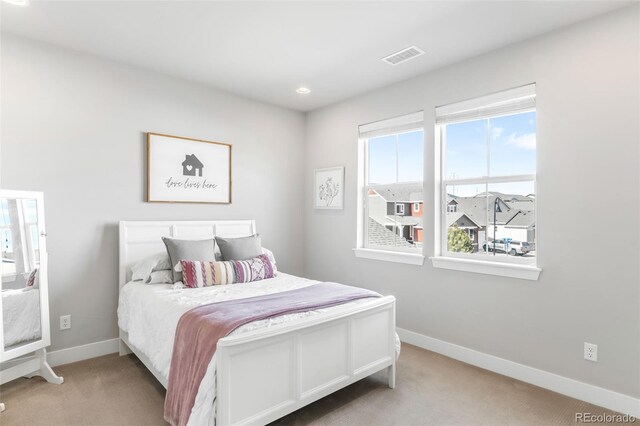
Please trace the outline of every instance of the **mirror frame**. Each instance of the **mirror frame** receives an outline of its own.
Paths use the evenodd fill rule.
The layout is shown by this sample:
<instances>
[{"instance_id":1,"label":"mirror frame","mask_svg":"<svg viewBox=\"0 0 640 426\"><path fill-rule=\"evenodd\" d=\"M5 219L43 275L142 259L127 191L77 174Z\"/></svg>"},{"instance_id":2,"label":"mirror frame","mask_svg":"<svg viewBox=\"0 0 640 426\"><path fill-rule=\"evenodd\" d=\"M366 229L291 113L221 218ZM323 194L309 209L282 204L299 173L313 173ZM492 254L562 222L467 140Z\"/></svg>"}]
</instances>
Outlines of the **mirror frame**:
<instances>
[{"instance_id":1,"label":"mirror frame","mask_svg":"<svg viewBox=\"0 0 640 426\"><path fill-rule=\"evenodd\" d=\"M4 347L4 328L2 310L2 299L0 296L0 363L35 351L49 346L51 342L50 337L50 325L48 295L48 280L47 276L48 266L48 254L46 244L46 232L45 221L44 196L42 192L30 191L4 190L0 188L0 198L35 199L37 204L37 209L39 240L39 252L40 262L38 275L39 275L40 306L41 322L41 339L17 347L6 351ZM0 263L0 272L2 267Z\"/></svg>"}]
</instances>

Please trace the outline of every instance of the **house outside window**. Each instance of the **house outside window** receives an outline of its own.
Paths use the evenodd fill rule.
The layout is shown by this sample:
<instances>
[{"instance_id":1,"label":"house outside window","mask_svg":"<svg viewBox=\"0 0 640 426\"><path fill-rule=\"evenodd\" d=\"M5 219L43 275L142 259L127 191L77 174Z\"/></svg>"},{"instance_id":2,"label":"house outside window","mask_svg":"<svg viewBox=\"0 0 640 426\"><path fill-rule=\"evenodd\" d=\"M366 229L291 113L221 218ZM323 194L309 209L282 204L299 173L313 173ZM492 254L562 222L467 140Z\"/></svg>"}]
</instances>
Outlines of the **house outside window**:
<instances>
[{"instance_id":1,"label":"house outside window","mask_svg":"<svg viewBox=\"0 0 640 426\"><path fill-rule=\"evenodd\" d=\"M436 249L437 257L471 259L509 264L536 265L536 124L535 85L533 84L476 99L436 108L436 133L440 143L441 161L439 199L441 204L440 233Z\"/></svg>"},{"instance_id":2,"label":"house outside window","mask_svg":"<svg viewBox=\"0 0 640 426\"><path fill-rule=\"evenodd\" d=\"M359 179L361 191L358 225L358 248L406 253L422 254L423 230L422 204L423 200L424 140L423 113L419 112L383 121L360 126L360 146Z\"/></svg>"}]
</instances>

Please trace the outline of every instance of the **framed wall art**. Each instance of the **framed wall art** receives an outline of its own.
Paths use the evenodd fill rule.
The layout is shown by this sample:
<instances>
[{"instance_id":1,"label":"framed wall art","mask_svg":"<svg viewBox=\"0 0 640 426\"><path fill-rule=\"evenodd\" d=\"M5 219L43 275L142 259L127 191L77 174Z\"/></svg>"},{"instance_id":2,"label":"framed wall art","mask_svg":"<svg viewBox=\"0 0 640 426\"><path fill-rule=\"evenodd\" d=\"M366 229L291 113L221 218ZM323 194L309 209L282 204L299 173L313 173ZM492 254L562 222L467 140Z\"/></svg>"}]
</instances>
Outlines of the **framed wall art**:
<instances>
[{"instance_id":1,"label":"framed wall art","mask_svg":"<svg viewBox=\"0 0 640 426\"><path fill-rule=\"evenodd\" d=\"M314 182L314 208L319 209L343 209L344 195L344 168L343 166L329 168L315 169Z\"/></svg>"},{"instance_id":2,"label":"framed wall art","mask_svg":"<svg viewBox=\"0 0 640 426\"><path fill-rule=\"evenodd\" d=\"M231 203L231 191L232 187L231 176L231 144L153 133L147 133L147 202L218 203Z\"/></svg>"}]
</instances>

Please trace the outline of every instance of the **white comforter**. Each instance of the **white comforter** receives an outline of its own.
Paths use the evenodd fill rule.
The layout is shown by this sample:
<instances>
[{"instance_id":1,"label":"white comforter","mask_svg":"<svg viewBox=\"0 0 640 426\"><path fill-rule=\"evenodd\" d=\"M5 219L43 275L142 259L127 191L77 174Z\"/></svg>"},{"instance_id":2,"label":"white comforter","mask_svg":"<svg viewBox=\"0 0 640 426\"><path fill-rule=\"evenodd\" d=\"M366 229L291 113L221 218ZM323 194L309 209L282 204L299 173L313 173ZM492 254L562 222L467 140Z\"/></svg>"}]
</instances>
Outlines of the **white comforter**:
<instances>
[{"instance_id":1,"label":"white comforter","mask_svg":"<svg viewBox=\"0 0 640 426\"><path fill-rule=\"evenodd\" d=\"M4 343L5 348L21 343L41 339L40 293L38 288L28 287L19 289L10 289L2 291L2 295Z\"/></svg>"},{"instance_id":2,"label":"white comforter","mask_svg":"<svg viewBox=\"0 0 640 426\"><path fill-rule=\"evenodd\" d=\"M128 333L130 343L149 358L154 368L167 379L171 360L175 332L179 318L188 310L200 305L227 300L237 299L291 290L316 284L319 282L279 272L275 278L256 282L236 285L217 286L195 289L175 289L169 284L144 284L140 282L129 282L121 289L118 311L119 327ZM215 354L201 383L189 421L189 425L215 425ZM339 306L323 309L286 315L247 324L235 330L232 335L291 321L340 308ZM366 298L340 306L355 305L368 302ZM396 339L398 353L400 340Z\"/></svg>"}]
</instances>

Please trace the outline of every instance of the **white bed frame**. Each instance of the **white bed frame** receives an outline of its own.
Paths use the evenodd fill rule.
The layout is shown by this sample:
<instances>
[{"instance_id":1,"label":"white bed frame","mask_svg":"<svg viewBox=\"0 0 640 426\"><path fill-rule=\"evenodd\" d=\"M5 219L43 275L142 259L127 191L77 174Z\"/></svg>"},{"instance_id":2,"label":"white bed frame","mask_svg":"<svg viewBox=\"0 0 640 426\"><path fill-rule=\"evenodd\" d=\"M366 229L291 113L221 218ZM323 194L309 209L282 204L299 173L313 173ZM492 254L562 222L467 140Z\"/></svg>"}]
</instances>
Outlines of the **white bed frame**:
<instances>
[{"instance_id":1,"label":"white bed frame","mask_svg":"<svg viewBox=\"0 0 640 426\"><path fill-rule=\"evenodd\" d=\"M216 425L263 424L271 422L376 372L387 368L389 388L395 388L395 297L387 296L353 307L333 310L328 314L320 314L298 321L221 339L217 346L217 380ZM201 239L215 236L238 237L256 234L256 229L254 220L235 220L237 221L120 222L120 289L129 280L131 266L146 256L166 250L160 238L165 236L189 239ZM153 368L147 356L129 343L127 332L120 330L120 355L134 352L166 389L168 379Z\"/></svg>"}]
</instances>

